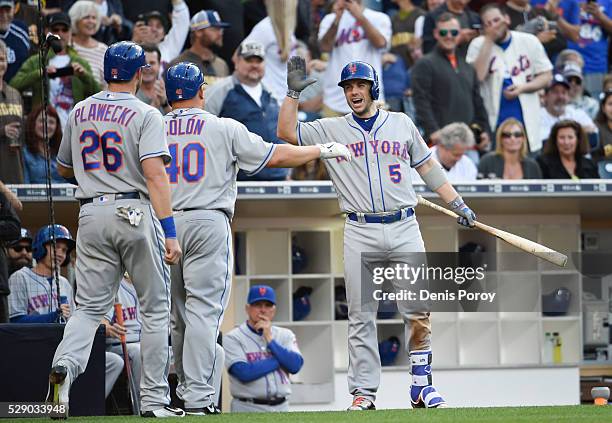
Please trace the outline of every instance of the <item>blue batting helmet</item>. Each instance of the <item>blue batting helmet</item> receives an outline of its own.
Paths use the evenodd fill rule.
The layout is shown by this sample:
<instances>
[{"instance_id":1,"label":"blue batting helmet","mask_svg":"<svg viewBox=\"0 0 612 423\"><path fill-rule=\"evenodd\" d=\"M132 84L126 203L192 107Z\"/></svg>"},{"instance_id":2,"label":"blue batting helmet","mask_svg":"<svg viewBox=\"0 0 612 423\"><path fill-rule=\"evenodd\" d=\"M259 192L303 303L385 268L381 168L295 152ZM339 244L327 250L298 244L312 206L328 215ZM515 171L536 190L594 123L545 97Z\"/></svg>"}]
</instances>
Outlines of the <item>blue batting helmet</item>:
<instances>
[{"instance_id":1,"label":"blue batting helmet","mask_svg":"<svg viewBox=\"0 0 612 423\"><path fill-rule=\"evenodd\" d=\"M206 83L204 79L204 76L198 67L191 63L185 62L181 62L169 68L167 72L165 85L167 100L171 102L190 99L196 96L201 86Z\"/></svg>"},{"instance_id":2,"label":"blue batting helmet","mask_svg":"<svg viewBox=\"0 0 612 423\"><path fill-rule=\"evenodd\" d=\"M145 53L142 47L130 41L123 41L112 44L106 51L104 58L104 78L106 82L128 81L132 79L138 70L143 67L149 67L146 62Z\"/></svg>"},{"instance_id":3,"label":"blue batting helmet","mask_svg":"<svg viewBox=\"0 0 612 423\"><path fill-rule=\"evenodd\" d=\"M340 80L337 86L343 87L344 82L350 80L358 79L370 81L372 84L370 91L373 100L377 100L379 98L380 90L380 86L378 76L373 66L365 62L359 61L354 61L347 64L342 70Z\"/></svg>"},{"instance_id":4,"label":"blue batting helmet","mask_svg":"<svg viewBox=\"0 0 612 423\"><path fill-rule=\"evenodd\" d=\"M66 259L62 265L62 266L68 264L70 258L69 255L72 250L75 246L75 243L69 230L64 226L57 224L53 225L48 225L43 227L37 232L32 245L32 255L34 259L39 260L45 257L47 252L45 246L47 244L51 242L53 234L56 240L63 240L67 242L68 246L68 253Z\"/></svg>"}]
</instances>

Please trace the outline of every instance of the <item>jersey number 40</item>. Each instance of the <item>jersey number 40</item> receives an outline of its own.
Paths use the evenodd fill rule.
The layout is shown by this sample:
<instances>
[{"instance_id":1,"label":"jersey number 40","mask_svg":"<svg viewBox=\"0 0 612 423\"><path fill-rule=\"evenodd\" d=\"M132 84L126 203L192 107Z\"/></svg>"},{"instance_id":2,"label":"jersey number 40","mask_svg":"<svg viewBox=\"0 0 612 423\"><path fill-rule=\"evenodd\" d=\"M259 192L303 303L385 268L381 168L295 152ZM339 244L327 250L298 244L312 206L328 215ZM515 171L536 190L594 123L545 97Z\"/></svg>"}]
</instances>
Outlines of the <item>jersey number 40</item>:
<instances>
[{"instance_id":1,"label":"jersey number 40","mask_svg":"<svg viewBox=\"0 0 612 423\"><path fill-rule=\"evenodd\" d=\"M166 172L168 175L170 183L177 183L180 175L187 183L192 183L200 181L205 175L206 155L206 148L201 144L197 142L192 142L182 146L177 143L172 143L168 145L170 154L172 158L170 163L166 165Z\"/></svg>"}]
</instances>

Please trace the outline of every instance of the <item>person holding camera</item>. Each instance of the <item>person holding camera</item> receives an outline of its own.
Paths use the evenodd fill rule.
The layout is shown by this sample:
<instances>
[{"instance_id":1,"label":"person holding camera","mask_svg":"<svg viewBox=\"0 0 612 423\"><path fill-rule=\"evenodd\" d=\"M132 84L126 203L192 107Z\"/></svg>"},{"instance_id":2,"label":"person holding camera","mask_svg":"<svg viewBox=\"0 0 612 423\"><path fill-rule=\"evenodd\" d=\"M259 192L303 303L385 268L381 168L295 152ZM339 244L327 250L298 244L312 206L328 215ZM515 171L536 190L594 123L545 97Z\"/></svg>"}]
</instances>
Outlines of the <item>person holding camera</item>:
<instances>
[{"instance_id":1,"label":"person holding camera","mask_svg":"<svg viewBox=\"0 0 612 423\"><path fill-rule=\"evenodd\" d=\"M557 17L559 27L567 30L568 47L579 52L584 58L584 88L596 98L601 91L603 79L608 70L609 35L612 31L612 2L605 0L584 0L569 2L557 0L546 0L544 7ZM536 0L539 4L544 0Z\"/></svg>"},{"instance_id":2,"label":"person holding camera","mask_svg":"<svg viewBox=\"0 0 612 423\"><path fill-rule=\"evenodd\" d=\"M458 56L456 52L460 30L460 24L456 17L449 13L443 13L438 18L434 35L437 41L436 48L416 63L413 67L412 72L414 99L417 123L425 132L426 137L433 144L437 144L440 138L440 129L451 122L462 122L468 125L475 124L481 129L479 137L476 141L478 149L484 152L488 149L490 143L489 134L490 130L487 116L479 90L479 83L475 70L462 57Z\"/></svg>"},{"instance_id":3,"label":"person holding camera","mask_svg":"<svg viewBox=\"0 0 612 423\"><path fill-rule=\"evenodd\" d=\"M68 15L60 12L47 16L47 23L45 33L51 33L54 37L50 42L47 71L49 76L49 102L55 108L60 119L61 127L64 127L69 114L75 104L100 90L100 87L93 76L89 64L81 57L75 51L71 46L71 21ZM33 91L32 108L38 108L42 103L42 96L40 79L39 56L35 54L26 60L15 76L10 82L11 86L22 92L29 90Z\"/></svg>"},{"instance_id":4,"label":"person holding camera","mask_svg":"<svg viewBox=\"0 0 612 423\"><path fill-rule=\"evenodd\" d=\"M470 42L466 62L473 64L480 81L480 90L489 118L489 123L492 128L496 128L508 118L513 117L525 125L529 142L530 152L541 149L541 141L539 133L540 113L540 101L537 92L549 84L552 78L552 65L541 43L534 35L510 30L510 18L501 6L491 3L483 7L480 12L485 33Z\"/></svg>"},{"instance_id":5,"label":"person holding camera","mask_svg":"<svg viewBox=\"0 0 612 423\"><path fill-rule=\"evenodd\" d=\"M549 58L556 57L567 45L564 28L563 26L558 26L556 20L556 16L542 8L533 8L529 0L507 0L503 7L510 19L510 29L530 33L536 36L543 45Z\"/></svg>"}]
</instances>

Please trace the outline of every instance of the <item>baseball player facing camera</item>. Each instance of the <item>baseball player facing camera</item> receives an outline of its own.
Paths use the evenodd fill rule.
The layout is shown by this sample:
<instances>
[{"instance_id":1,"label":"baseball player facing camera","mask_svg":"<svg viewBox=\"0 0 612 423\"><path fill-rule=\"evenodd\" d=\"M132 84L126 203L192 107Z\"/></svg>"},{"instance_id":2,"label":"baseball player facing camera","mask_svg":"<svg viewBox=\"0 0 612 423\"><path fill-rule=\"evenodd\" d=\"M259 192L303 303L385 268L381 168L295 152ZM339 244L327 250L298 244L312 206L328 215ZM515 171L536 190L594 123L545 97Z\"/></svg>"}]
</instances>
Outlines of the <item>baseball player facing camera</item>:
<instances>
[{"instance_id":1,"label":"baseball player facing camera","mask_svg":"<svg viewBox=\"0 0 612 423\"><path fill-rule=\"evenodd\" d=\"M298 123L297 117L299 93L315 81L306 78L305 60L300 57L293 57L288 60L287 95L281 107L277 129L278 137L293 144L315 145L332 140L350 147L354 159L350 162L340 159L327 161L326 166L339 198L340 208L347 215L344 231L344 254L345 280L349 312L349 359L348 382L353 401L348 410L364 410L375 409L374 403L380 380L380 359L378 349L375 312L361 311L361 252L378 253L391 260L392 254L424 252L424 245L414 211L417 201L410 177L410 168L415 168L428 187L439 195L459 216L458 223L465 226L473 226L476 217L448 181L439 163L435 160L411 119L405 114L378 110L374 102L378 98L380 90L378 76L370 64L358 61L348 63L341 72L339 85L352 112L341 117L322 119L307 123ZM410 396L413 407L445 407L445 402L432 383L431 323L428 312L417 312L408 308L406 301L398 302L398 307L407 328L407 350L410 354L412 381ZM392 282L396 290L408 288L406 280ZM372 299L363 298L364 303Z\"/></svg>"},{"instance_id":2,"label":"baseball player facing camera","mask_svg":"<svg viewBox=\"0 0 612 423\"><path fill-rule=\"evenodd\" d=\"M327 159L341 158L345 161L351 161L350 151L343 145L333 142L321 146L301 147L273 144L248 131L244 125L232 119L218 117L203 110L205 102L205 83L203 74L195 64L181 62L169 68L166 78L166 93L173 110L164 117L169 149L172 159L166 168L172 192L172 205L177 224L177 237L185 256L172 269L172 343L178 380L177 395L184 403L186 413L190 415L216 414L220 412L213 403L215 375L220 375L222 354L216 342L229 297L233 258L230 222L233 216L237 192L236 179L238 170L242 169L249 174L255 174L265 167L296 167L318 158Z\"/></svg>"},{"instance_id":3,"label":"baseball player facing camera","mask_svg":"<svg viewBox=\"0 0 612 423\"><path fill-rule=\"evenodd\" d=\"M276 296L273 289L266 285L255 285L250 288L245 309L248 320L228 333L224 338L224 347L226 354L226 364L230 378L230 388L233 399L231 406L232 412L274 412L289 411L288 398L291 393L291 384L288 374L296 374L303 366L303 358L298 348L295 336L291 330L277 327L272 324L276 311Z\"/></svg>"},{"instance_id":4,"label":"baseball player facing camera","mask_svg":"<svg viewBox=\"0 0 612 423\"><path fill-rule=\"evenodd\" d=\"M178 244L170 200L170 189L164 166L170 158L161 114L158 110L139 101L134 95L140 85L143 67L147 66L143 48L131 42L119 42L108 47L104 59L104 76L109 88L78 103L70 113L57 158L59 173L66 178L75 177L78 182L76 195L80 203L76 272L78 308L67 324L62 341L56 351L49 379L54 403L68 404L71 383L85 370L90 354L94 335L103 317L113 306L123 273L127 270L133 279L142 316L141 348L142 370L140 389L141 412L144 417L183 417L183 410L171 408L167 375L170 360L168 342L170 299L169 294L169 264L177 264L182 252Z\"/></svg>"}]
</instances>

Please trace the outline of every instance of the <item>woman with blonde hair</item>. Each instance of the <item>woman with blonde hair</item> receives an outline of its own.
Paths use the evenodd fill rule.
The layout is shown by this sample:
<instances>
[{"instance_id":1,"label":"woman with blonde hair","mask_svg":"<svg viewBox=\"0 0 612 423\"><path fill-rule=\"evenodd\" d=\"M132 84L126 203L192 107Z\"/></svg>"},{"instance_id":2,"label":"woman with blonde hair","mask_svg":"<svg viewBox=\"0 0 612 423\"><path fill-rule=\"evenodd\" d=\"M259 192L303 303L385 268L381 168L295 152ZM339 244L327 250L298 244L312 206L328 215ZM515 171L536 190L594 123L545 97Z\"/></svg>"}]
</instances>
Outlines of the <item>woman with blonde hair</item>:
<instances>
[{"instance_id":1,"label":"woman with blonde hair","mask_svg":"<svg viewBox=\"0 0 612 423\"><path fill-rule=\"evenodd\" d=\"M538 179L542 178L542 173L536 161L528 157L526 132L522 123L514 118L508 118L501 123L498 128L496 134L496 151L485 154L481 159L478 166L479 178L492 179Z\"/></svg>"},{"instance_id":2,"label":"woman with blonde hair","mask_svg":"<svg viewBox=\"0 0 612 423\"><path fill-rule=\"evenodd\" d=\"M95 2L88 0L79 0L72 5L69 10L73 35L72 40L74 49L83 59L87 61L91 68L93 77L100 86L105 86L104 75L104 55L107 49L107 45L98 41L94 37L100 28L101 22L101 16Z\"/></svg>"}]
</instances>

